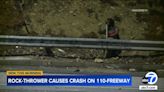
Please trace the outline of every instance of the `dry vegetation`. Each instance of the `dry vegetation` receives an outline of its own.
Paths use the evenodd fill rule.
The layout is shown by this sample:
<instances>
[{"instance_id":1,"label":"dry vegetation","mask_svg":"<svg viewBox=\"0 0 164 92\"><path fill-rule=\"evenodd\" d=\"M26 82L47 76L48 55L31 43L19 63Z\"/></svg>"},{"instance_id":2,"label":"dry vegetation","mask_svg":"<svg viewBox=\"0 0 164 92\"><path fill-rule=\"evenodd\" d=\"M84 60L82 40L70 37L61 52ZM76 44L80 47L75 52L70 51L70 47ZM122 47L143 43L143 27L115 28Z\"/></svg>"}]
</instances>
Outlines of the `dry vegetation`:
<instances>
[{"instance_id":1,"label":"dry vegetation","mask_svg":"<svg viewBox=\"0 0 164 92\"><path fill-rule=\"evenodd\" d=\"M22 13L18 4L19 0L0 0L0 35L30 35L41 36L64 37L76 37L101 38L105 38L104 34L99 33L105 29L104 25L107 18L112 17L116 20L116 24L120 31L120 35L121 39L137 39L160 40L164 40L163 19L163 0L23 0L24 18ZM150 11L147 13L136 13L130 11L135 8L148 8ZM28 33L24 25L24 19L27 21L28 25L29 33ZM5 48L1 48L2 52Z\"/></svg>"}]
</instances>

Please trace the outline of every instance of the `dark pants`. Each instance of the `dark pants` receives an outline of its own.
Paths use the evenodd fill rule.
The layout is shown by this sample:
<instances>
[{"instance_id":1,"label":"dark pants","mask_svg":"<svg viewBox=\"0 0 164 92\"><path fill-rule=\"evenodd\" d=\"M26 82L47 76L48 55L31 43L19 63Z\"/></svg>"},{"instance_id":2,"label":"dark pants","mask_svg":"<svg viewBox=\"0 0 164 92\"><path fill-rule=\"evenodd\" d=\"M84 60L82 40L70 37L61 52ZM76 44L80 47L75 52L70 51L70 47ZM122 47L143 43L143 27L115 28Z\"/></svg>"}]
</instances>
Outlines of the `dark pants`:
<instances>
[{"instance_id":1,"label":"dark pants","mask_svg":"<svg viewBox=\"0 0 164 92\"><path fill-rule=\"evenodd\" d=\"M121 53L121 50L113 50L107 49L106 58L116 57L120 55L119 54ZM119 35L115 35L117 36L111 37L114 39L120 39Z\"/></svg>"},{"instance_id":2,"label":"dark pants","mask_svg":"<svg viewBox=\"0 0 164 92\"><path fill-rule=\"evenodd\" d=\"M52 56L53 58L54 55L52 49L51 51L51 47L45 47L45 55L48 56Z\"/></svg>"}]
</instances>

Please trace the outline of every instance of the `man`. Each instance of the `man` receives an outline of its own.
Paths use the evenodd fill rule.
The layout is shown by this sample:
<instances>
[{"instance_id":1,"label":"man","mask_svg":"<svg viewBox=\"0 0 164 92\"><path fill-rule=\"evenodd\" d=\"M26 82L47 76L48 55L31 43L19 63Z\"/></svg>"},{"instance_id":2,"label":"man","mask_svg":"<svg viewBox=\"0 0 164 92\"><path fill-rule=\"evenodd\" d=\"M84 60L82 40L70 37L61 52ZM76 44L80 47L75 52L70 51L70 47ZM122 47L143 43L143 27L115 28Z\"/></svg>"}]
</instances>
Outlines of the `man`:
<instances>
[{"instance_id":1,"label":"man","mask_svg":"<svg viewBox=\"0 0 164 92\"><path fill-rule=\"evenodd\" d=\"M107 33L108 39L110 37L114 39L120 39L118 30L115 25L115 21L111 18L108 18L107 20L106 27L107 25L106 31L107 29L108 35Z\"/></svg>"},{"instance_id":2,"label":"man","mask_svg":"<svg viewBox=\"0 0 164 92\"><path fill-rule=\"evenodd\" d=\"M118 28L115 26L115 22L112 18L108 18L106 24L106 38L120 39L119 34ZM110 50L108 49L106 53L106 58L114 57L118 56L121 52L120 50Z\"/></svg>"}]
</instances>

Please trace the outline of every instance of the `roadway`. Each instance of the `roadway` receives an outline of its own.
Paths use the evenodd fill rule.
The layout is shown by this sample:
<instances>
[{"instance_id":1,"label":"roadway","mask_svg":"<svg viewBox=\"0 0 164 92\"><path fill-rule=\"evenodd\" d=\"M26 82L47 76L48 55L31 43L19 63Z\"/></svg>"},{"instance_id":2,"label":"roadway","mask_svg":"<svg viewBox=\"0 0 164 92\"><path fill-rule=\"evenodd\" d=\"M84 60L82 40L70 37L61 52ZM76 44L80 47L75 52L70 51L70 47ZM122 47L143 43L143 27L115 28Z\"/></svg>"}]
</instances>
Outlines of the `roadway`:
<instances>
[{"instance_id":1,"label":"roadway","mask_svg":"<svg viewBox=\"0 0 164 92\"><path fill-rule=\"evenodd\" d=\"M75 65L71 60L73 59L69 59L65 60L68 62L62 61L65 59L59 58L53 58L49 59L49 61L42 59L34 57L26 57L19 56L15 57L0 57L0 92L143 92L138 90L139 85L142 84L141 79L142 81L142 77L147 73L147 70L146 71L142 71L142 69L139 70L135 71L129 71L123 67L126 67L126 65L122 66L118 64L113 64L109 67L107 68L102 67L107 64L109 65L109 63L104 63L106 64L101 63L89 62L88 63L82 62L75 62ZM31 70L43 70L44 72L44 74L104 74L130 74L132 75L133 83L132 87L64 87L44 86L19 86L6 86L6 78L5 71L8 70L19 70L17 69L24 70L22 69ZM157 70L161 70L159 73L159 79L157 83L159 90L156 92L164 92L164 88L163 86L164 82L164 78L163 77L164 71L162 71L164 68L163 66L156 66ZM82 63L80 64L78 66L78 63ZM78 69L79 69L79 71L75 71ZM139 66L138 67L143 67L139 65ZM143 69L147 69L147 68L143 68ZM72 62L72 67L71 65ZM82 65L81 67L79 66ZM65 66L64 64L65 62ZM113 69L112 67L113 65Z\"/></svg>"}]
</instances>

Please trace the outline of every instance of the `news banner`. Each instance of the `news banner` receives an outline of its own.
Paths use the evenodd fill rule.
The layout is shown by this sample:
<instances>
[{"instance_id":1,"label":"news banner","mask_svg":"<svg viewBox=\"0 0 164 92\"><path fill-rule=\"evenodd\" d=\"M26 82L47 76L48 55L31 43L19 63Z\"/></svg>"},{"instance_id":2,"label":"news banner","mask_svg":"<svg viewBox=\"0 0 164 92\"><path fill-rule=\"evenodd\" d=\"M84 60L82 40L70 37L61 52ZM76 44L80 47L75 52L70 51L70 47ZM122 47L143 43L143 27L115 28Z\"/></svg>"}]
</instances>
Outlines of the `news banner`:
<instances>
[{"instance_id":1,"label":"news banner","mask_svg":"<svg viewBox=\"0 0 164 92\"><path fill-rule=\"evenodd\" d=\"M6 72L7 78L7 85L10 86L132 86L132 76L130 75L111 75L103 74L105 75L95 74L51 74L44 74L43 71L38 71L40 70L35 71L27 70L22 70L24 71L18 70L20 71L8 71Z\"/></svg>"}]
</instances>

